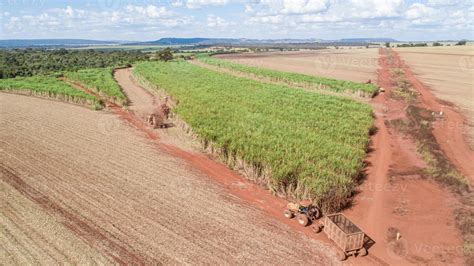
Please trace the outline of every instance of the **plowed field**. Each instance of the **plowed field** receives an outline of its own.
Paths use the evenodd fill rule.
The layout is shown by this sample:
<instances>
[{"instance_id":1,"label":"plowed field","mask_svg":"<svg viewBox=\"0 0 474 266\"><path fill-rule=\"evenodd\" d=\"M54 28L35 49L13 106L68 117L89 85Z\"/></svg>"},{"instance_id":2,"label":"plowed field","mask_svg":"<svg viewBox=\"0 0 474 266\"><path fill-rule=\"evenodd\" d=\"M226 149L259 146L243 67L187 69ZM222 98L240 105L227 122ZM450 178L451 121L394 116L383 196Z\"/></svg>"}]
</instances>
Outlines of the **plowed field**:
<instances>
[{"instance_id":1,"label":"plowed field","mask_svg":"<svg viewBox=\"0 0 474 266\"><path fill-rule=\"evenodd\" d=\"M0 94L0 129L0 198L0 261L7 264L90 263L204 263L208 264L237 263L282 264L286 262L305 264L309 263L334 264L334 253L331 248L294 231L280 222L266 216L261 212L228 192L219 184L211 182L180 159L167 154L113 114L92 111L79 107L66 104L16 95Z\"/></svg>"}]
</instances>

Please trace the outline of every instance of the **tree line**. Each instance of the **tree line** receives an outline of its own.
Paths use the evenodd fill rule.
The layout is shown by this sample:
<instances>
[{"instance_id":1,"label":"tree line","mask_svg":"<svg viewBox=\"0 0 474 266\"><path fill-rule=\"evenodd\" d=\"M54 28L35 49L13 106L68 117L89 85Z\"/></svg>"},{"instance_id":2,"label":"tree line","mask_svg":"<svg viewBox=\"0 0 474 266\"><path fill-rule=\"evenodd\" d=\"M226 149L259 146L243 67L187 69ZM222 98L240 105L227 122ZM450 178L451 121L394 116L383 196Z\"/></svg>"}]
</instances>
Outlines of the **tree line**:
<instances>
[{"instance_id":1,"label":"tree line","mask_svg":"<svg viewBox=\"0 0 474 266\"><path fill-rule=\"evenodd\" d=\"M117 67L130 65L138 61L149 60L149 55L139 51L122 51L118 50L110 51L103 51L90 49L84 50L57 49L53 50L43 49L35 49L30 48L26 49L14 49L0 50L0 78L12 78L18 76L32 76L40 74L46 74L61 71L76 71L80 69L90 68L113 67Z\"/></svg>"}]
</instances>

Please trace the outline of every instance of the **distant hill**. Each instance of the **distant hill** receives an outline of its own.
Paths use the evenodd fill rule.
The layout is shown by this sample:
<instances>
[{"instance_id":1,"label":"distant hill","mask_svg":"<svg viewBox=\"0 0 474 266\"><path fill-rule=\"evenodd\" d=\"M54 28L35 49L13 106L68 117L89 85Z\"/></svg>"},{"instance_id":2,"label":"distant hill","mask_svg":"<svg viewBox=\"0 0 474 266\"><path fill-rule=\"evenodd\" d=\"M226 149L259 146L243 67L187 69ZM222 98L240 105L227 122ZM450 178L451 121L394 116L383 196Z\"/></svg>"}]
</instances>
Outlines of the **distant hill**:
<instances>
[{"instance_id":1,"label":"distant hill","mask_svg":"<svg viewBox=\"0 0 474 266\"><path fill-rule=\"evenodd\" d=\"M154 41L145 42L129 43L129 45L209 45L230 44L234 45L261 44L297 44L320 43L349 43L354 44L359 43L382 42L396 42L397 40L390 38L358 38L335 40L326 40L310 38L306 39L248 39L242 38L238 39L230 38L164 38Z\"/></svg>"},{"instance_id":2,"label":"distant hill","mask_svg":"<svg viewBox=\"0 0 474 266\"><path fill-rule=\"evenodd\" d=\"M145 42L140 42L140 44L159 45L179 45L198 44L208 44L208 43L216 41L218 39L204 38L163 38L155 41Z\"/></svg>"},{"instance_id":3,"label":"distant hill","mask_svg":"<svg viewBox=\"0 0 474 266\"><path fill-rule=\"evenodd\" d=\"M44 47L62 47L77 46L100 45L108 45L119 44L119 42L113 41L103 41L80 39L11 39L7 40L0 40L0 48L13 48Z\"/></svg>"},{"instance_id":4,"label":"distant hill","mask_svg":"<svg viewBox=\"0 0 474 266\"><path fill-rule=\"evenodd\" d=\"M310 39L250 39L242 38L238 39L230 38L161 38L161 39L154 41L133 43L129 43L129 45L186 45L209 45L230 44L234 45L243 44L274 44L303 43L314 43L322 40Z\"/></svg>"},{"instance_id":5,"label":"distant hill","mask_svg":"<svg viewBox=\"0 0 474 266\"><path fill-rule=\"evenodd\" d=\"M342 39L338 41L344 43L348 42L350 43L361 42L365 43L376 42L397 42L397 40L392 38L349 38L345 39Z\"/></svg>"}]
</instances>

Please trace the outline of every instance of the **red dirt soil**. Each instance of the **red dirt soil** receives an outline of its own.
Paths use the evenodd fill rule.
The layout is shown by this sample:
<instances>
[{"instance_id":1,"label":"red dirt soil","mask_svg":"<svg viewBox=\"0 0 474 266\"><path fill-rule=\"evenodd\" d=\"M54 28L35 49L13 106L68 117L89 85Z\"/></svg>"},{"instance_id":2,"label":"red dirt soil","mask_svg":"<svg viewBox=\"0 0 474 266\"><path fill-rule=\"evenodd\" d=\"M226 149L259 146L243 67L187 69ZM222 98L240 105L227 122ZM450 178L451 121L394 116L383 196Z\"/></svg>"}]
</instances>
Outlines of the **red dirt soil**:
<instances>
[{"instance_id":1,"label":"red dirt soil","mask_svg":"<svg viewBox=\"0 0 474 266\"><path fill-rule=\"evenodd\" d=\"M369 155L367 161L369 165L366 170L367 176L354 200L354 206L346 212L376 243L370 251L386 263L399 265L414 264L429 264L438 263L463 264L461 237L456 227L452 211L458 202L450 192L431 181L424 180L417 174L417 170L423 168L425 164L418 155L413 140L396 130L387 126L385 122L396 119L405 118L405 103L389 98L390 90L395 88L395 83L391 77L391 69L398 66L388 63L385 49L380 49L378 84L386 90L371 102L375 112L376 118L375 124L378 130L372 138L372 151ZM386 239L391 227L395 228L402 234L399 241L391 242Z\"/></svg>"},{"instance_id":2,"label":"red dirt soil","mask_svg":"<svg viewBox=\"0 0 474 266\"><path fill-rule=\"evenodd\" d=\"M377 243L369 250L369 256L356 259L350 257L346 263L363 265L372 264L380 265L387 264L415 264L440 262L462 264L463 260L456 247L462 246L461 238L455 227L451 211L456 203L455 199L445 196L449 193L432 182L424 180L411 173L425 165L415 152L413 141L390 129L385 124L386 120L403 117L403 104L388 98L386 94L381 94L372 101L376 115L376 124L378 131L372 138L372 151L368 158L367 177L354 200L354 206L345 212L352 220ZM284 218L282 212L287 204L286 200L273 196L267 191L242 177L222 163L218 163L205 154L186 151L175 146L161 142L156 131L151 129L138 117L117 107L111 109L123 119L145 134L149 138L155 141L156 146L159 150L183 159L192 167L201 171L212 181L222 186L235 195L294 229L312 238L330 242L323 234L315 235L309 227L302 228L295 221ZM388 227L396 227L400 232L405 246L400 254L395 254L386 241ZM390 76L390 67L387 62L382 49L378 84L388 91L394 86ZM119 70L115 73L129 80L124 84L122 79L117 79L127 95L127 90L145 90L134 83L129 70Z\"/></svg>"},{"instance_id":3,"label":"red dirt soil","mask_svg":"<svg viewBox=\"0 0 474 266\"><path fill-rule=\"evenodd\" d=\"M454 110L451 106L441 103L425 85L416 78L411 70L405 62L401 60L397 52L392 51L395 60L399 61L401 67L405 73L406 78L420 94L421 96L423 107L437 112L442 111L444 112L442 121L436 121L433 125L433 132L439 145L449 159L460 172L470 180L471 184L474 184L474 151L471 149L466 140L463 129L466 122L462 114Z\"/></svg>"}]
</instances>

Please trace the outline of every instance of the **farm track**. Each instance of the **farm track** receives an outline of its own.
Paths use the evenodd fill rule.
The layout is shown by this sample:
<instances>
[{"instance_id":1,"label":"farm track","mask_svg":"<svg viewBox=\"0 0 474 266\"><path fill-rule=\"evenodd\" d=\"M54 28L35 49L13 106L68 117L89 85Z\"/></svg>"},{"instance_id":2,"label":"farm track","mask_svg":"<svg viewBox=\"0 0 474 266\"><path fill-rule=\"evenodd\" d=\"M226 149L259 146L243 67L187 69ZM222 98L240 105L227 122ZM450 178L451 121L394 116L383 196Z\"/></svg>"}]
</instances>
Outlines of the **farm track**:
<instances>
[{"instance_id":1,"label":"farm track","mask_svg":"<svg viewBox=\"0 0 474 266\"><path fill-rule=\"evenodd\" d=\"M70 105L8 94L1 94L2 113L0 137L2 152L0 156L1 166L0 189L8 193L0 208L2 229L0 260L21 263L25 257L31 263L45 263L53 261L120 263L206 263L211 264L234 263L308 263L335 264L333 249L292 231L285 225L230 193L225 185L209 181L207 177L191 168L192 164L172 156L155 142L137 136L137 131L120 122L116 115L92 111ZM62 232L53 238L57 243L51 244L51 232ZM19 243L18 237L35 239ZM31 213L38 213L38 219L31 217ZM29 206L32 210L27 212L22 206Z\"/></svg>"},{"instance_id":2,"label":"farm track","mask_svg":"<svg viewBox=\"0 0 474 266\"><path fill-rule=\"evenodd\" d=\"M355 101L364 103L368 103L370 99L368 98L356 96L351 93L339 93L328 90L311 88L308 88L299 84L290 84L286 82L282 81L274 81L269 78L261 77L254 75L250 73L246 73L234 70L227 69L222 67L215 66L196 60L190 60L186 62L188 62L201 67L214 71L231 75L237 77L249 79L260 82L270 84L284 86L288 87L292 87L296 89L301 89L310 92L347 98Z\"/></svg>"},{"instance_id":3,"label":"farm track","mask_svg":"<svg viewBox=\"0 0 474 266\"><path fill-rule=\"evenodd\" d=\"M378 73L378 84L386 89L385 93L380 94L371 101L376 117L377 132L372 138L371 152L368 158L367 176L355 197L353 207L345 212L353 218L376 243L372 249L373 253L387 263L397 265L435 264L439 263L460 265L464 264L462 249L462 239L453 216L453 210L459 207L459 202L449 190L432 181L421 178L420 172L426 165L417 152L414 140L390 126L390 122L400 119L406 119L406 102L390 98L391 91L396 89L396 83L392 76L392 70L397 67L397 62L391 62L385 49L381 49L379 62L380 66ZM390 227L401 233L402 239L397 243L390 239L388 234Z\"/></svg>"}]
</instances>

